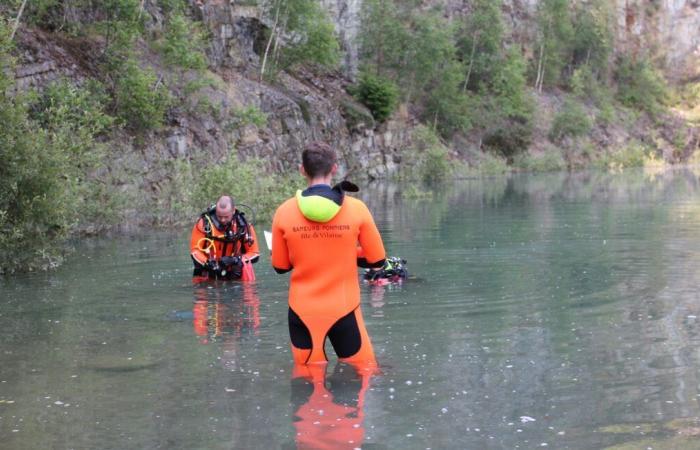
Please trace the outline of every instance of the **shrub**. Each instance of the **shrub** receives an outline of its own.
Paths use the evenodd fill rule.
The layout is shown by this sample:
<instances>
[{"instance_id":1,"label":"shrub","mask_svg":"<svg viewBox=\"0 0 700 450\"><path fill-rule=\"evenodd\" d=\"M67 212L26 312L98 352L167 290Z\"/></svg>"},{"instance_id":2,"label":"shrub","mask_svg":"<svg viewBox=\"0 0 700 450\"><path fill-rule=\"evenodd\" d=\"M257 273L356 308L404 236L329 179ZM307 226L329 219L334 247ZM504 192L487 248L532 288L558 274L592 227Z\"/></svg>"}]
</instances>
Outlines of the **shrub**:
<instances>
[{"instance_id":1,"label":"shrub","mask_svg":"<svg viewBox=\"0 0 700 450\"><path fill-rule=\"evenodd\" d=\"M518 153L526 150L529 146L532 140L533 127L531 122L524 117L512 120L507 120L502 118L496 119L495 124L488 129L483 139L483 144L486 149L510 160Z\"/></svg>"},{"instance_id":2,"label":"shrub","mask_svg":"<svg viewBox=\"0 0 700 450\"><path fill-rule=\"evenodd\" d=\"M387 79L367 73L363 73L356 87L351 89L351 93L364 105L371 111L372 115L376 121L381 122L385 121L393 112L396 106L398 97L398 89L396 85Z\"/></svg>"},{"instance_id":3,"label":"shrub","mask_svg":"<svg viewBox=\"0 0 700 450\"><path fill-rule=\"evenodd\" d=\"M508 172L509 168L505 159L496 155L493 155L486 153L479 162L478 168L479 172L483 175L499 175Z\"/></svg>"},{"instance_id":4,"label":"shrub","mask_svg":"<svg viewBox=\"0 0 700 450\"><path fill-rule=\"evenodd\" d=\"M618 170L631 167L640 167L644 165L648 152L641 143L632 143L627 146L616 151L603 155L594 161L596 167L614 170Z\"/></svg>"},{"instance_id":5,"label":"shrub","mask_svg":"<svg viewBox=\"0 0 700 450\"><path fill-rule=\"evenodd\" d=\"M232 154L225 162L204 168L198 178L192 196L192 204L198 206L203 209L217 199L221 194L228 193L233 197L235 202L247 205L254 209L257 221L263 223L269 223L276 208L284 200L294 194L295 190L303 185L303 181L299 175L283 175L271 173L263 159L251 159L244 162L240 161ZM247 218L253 221L253 216Z\"/></svg>"},{"instance_id":6,"label":"shrub","mask_svg":"<svg viewBox=\"0 0 700 450\"><path fill-rule=\"evenodd\" d=\"M627 106L644 110L653 114L658 112L665 107L668 97L668 90L666 82L663 78L653 67L649 61L645 59L635 60L628 57L623 57L618 63L615 76L618 88L617 97L621 102Z\"/></svg>"},{"instance_id":7,"label":"shrub","mask_svg":"<svg viewBox=\"0 0 700 450\"><path fill-rule=\"evenodd\" d=\"M244 127L248 125L253 125L259 128L266 126L267 124L268 115L255 105L248 105L248 106L234 110L233 114L234 116L234 123L240 127Z\"/></svg>"},{"instance_id":8,"label":"shrub","mask_svg":"<svg viewBox=\"0 0 700 450\"><path fill-rule=\"evenodd\" d=\"M9 28L0 19L0 273L54 267L61 259L63 239L85 221L94 221L104 218L109 210L109 201L114 195L105 195L104 183L98 183L94 172L101 167L104 147L96 139L110 127L112 120L104 111L105 96L101 87L95 83L80 87L63 80L49 85L41 95L18 93L12 96L8 93L15 80L11 77L13 62L10 56Z\"/></svg>"},{"instance_id":9,"label":"shrub","mask_svg":"<svg viewBox=\"0 0 700 450\"><path fill-rule=\"evenodd\" d=\"M207 60L205 55L200 49L205 47L205 40L202 33L197 26L180 13L174 13L169 19L165 31L163 41L160 47L166 63L186 69L204 70L207 66Z\"/></svg>"},{"instance_id":10,"label":"shrub","mask_svg":"<svg viewBox=\"0 0 700 450\"><path fill-rule=\"evenodd\" d=\"M156 77L155 73L149 69L141 69L134 58L128 58L121 66L115 82L114 95L116 114L127 127L136 132L146 132L158 128L163 124L166 111L170 102L169 94Z\"/></svg>"},{"instance_id":11,"label":"shrub","mask_svg":"<svg viewBox=\"0 0 700 450\"><path fill-rule=\"evenodd\" d=\"M581 136L589 132L592 126L592 122L581 105L571 99L567 99L564 104L561 110L555 117L549 133L549 138L553 141L559 142L566 137L576 137Z\"/></svg>"},{"instance_id":12,"label":"shrub","mask_svg":"<svg viewBox=\"0 0 700 450\"><path fill-rule=\"evenodd\" d=\"M523 153L516 156L513 165L518 168L529 171L538 172L559 171L566 168L566 162L561 151L554 147L550 147L545 152L535 155Z\"/></svg>"}]
</instances>

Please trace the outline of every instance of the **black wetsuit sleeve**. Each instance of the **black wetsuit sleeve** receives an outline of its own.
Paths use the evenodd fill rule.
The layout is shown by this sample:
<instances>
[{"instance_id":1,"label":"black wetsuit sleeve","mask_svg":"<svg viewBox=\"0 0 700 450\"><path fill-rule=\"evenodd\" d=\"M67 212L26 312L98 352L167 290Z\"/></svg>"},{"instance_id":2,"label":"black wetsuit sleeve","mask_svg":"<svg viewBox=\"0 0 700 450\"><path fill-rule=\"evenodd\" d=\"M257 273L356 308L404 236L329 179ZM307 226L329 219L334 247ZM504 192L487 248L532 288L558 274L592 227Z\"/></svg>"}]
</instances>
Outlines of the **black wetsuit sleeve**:
<instances>
[{"instance_id":1,"label":"black wetsuit sleeve","mask_svg":"<svg viewBox=\"0 0 700 450\"><path fill-rule=\"evenodd\" d=\"M357 263L358 267L365 268L382 268L385 262L385 259L382 259L376 262L372 263L368 262L366 258L357 258Z\"/></svg>"},{"instance_id":2,"label":"black wetsuit sleeve","mask_svg":"<svg viewBox=\"0 0 700 450\"><path fill-rule=\"evenodd\" d=\"M289 272L294 268L292 267L285 269L278 268L273 266L274 270L279 274L283 274Z\"/></svg>"}]
</instances>

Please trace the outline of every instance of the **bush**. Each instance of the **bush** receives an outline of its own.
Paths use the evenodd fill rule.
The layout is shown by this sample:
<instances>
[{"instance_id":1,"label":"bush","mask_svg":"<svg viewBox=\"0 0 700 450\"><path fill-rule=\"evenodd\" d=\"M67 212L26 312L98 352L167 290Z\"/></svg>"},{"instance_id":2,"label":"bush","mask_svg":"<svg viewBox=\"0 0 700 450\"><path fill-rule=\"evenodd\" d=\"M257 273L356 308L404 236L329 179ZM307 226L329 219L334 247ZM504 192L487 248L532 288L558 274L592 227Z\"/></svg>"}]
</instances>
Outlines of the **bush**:
<instances>
[{"instance_id":1,"label":"bush","mask_svg":"<svg viewBox=\"0 0 700 450\"><path fill-rule=\"evenodd\" d=\"M233 114L234 116L233 122L240 127L244 127L249 125L253 125L259 128L266 126L267 124L268 115L255 105L251 105L234 110Z\"/></svg>"},{"instance_id":2,"label":"bush","mask_svg":"<svg viewBox=\"0 0 700 450\"><path fill-rule=\"evenodd\" d=\"M581 105L571 99L567 99L564 104L561 111L555 117L549 133L549 137L551 141L559 142L566 137L576 137L581 136L589 132L592 126L592 122Z\"/></svg>"},{"instance_id":3,"label":"bush","mask_svg":"<svg viewBox=\"0 0 700 450\"><path fill-rule=\"evenodd\" d=\"M634 60L628 57L623 57L618 63L615 76L618 88L617 97L621 102L627 106L634 108L638 108L648 112L654 114L665 108L668 98L668 90L666 82L660 74L656 71L648 60L644 59L638 60Z\"/></svg>"},{"instance_id":4,"label":"bush","mask_svg":"<svg viewBox=\"0 0 700 450\"><path fill-rule=\"evenodd\" d=\"M364 105L371 111L372 115L377 122L384 122L393 112L396 106L398 97L398 89L396 85L387 79L367 73L363 73L360 78L359 83L351 89L351 93Z\"/></svg>"},{"instance_id":5,"label":"bush","mask_svg":"<svg viewBox=\"0 0 700 450\"><path fill-rule=\"evenodd\" d=\"M509 171L509 168L507 162L504 158L486 153L483 157L479 162L478 168L479 172L483 175L498 175L503 174Z\"/></svg>"},{"instance_id":6,"label":"bush","mask_svg":"<svg viewBox=\"0 0 700 450\"><path fill-rule=\"evenodd\" d=\"M614 151L600 157L594 161L596 167L614 170L619 170L624 168L644 166L648 152L641 143L632 143L627 146L617 151Z\"/></svg>"},{"instance_id":7,"label":"bush","mask_svg":"<svg viewBox=\"0 0 700 450\"><path fill-rule=\"evenodd\" d=\"M451 167L448 160L448 150L441 142L434 130L422 125L414 130L412 138L413 142L411 148L404 152L400 172L400 178L405 179L418 179L428 182L438 182L443 180L452 174Z\"/></svg>"},{"instance_id":8,"label":"bush","mask_svg":"<svg viewBox=\"0 0 700 450\"><path fill-rule=\"evenodd\" d=\"M96 172L101 170L107 154L106 146L97 139L107 132L114 122L113 118L105 113L105 105L108 100L103 88L98 82L90 82L84 87L74 85L65 80L50 84L35 103L31 105L32 117L47 132L48 144L67 156L64 188L68 189L75 209L76 223L77 227L96 229L111 223L116 217L118 199L102 175L98 177Z\"/></svg>"},{"instance_id":9,"label":"bush","mask_svg":"<svg viewBox=\"0 0 700 450\"><path fill-rule=\"evenodd\" d=\"M102 86L94 82L81 86L74 85L67 81L59 81L47 86L41 94L19 92L10 96L14 83L9 33L9 28L0 20L0 273L31 270L56 266L61 260L64 238L81 227L106 221L111 215L116 196L103 171L105 147L99 140L113 125L113 118L105 113L106 96Z\"/></svg>"},{"instance_id":10,"label":"bush","mask_svg":"<svg viewBox=\"0 0 700 450\"><path fill-rule=\"evenodd\" d=\"M114 95L116 114L127 127L136 132L145 132L160 128L164 121L166 111L170 103L169 94L156 77L155 73L149 69L141 69L134 58L129 58L121 65L115 84L115 90Z\"/></svg>"},{"instance_id":11,"label":"bush","mask_svg":"<svg viewBox=\"0 0 700 450\"><path fill-rule=\"evenodd\" d=\"M198 205L202 210L224 193L230 194L236 203L241 203L254 208L257 221L263 223L270 223L274 212L281 202L293 195L295 191L303 186L303 181L301 177L295 174L289 176L270 173L264 159L251 159L241 163L233 154L225 162L204 168L197 180L192 197L192 205ZM253 221L253 216L247 218Z\"/></svg>"},{"instance_id":12,"label":"bush","mask_svg":"<svg viewBox=\"0 0 700 450\"><path fill-rule=\"evenodd\" d=\"M520 169L535 172L540 172L559 171L565 169L567 165L562 152L556 148L552 147L540 154L534 155L523 153L516 156L513 163L514 166Z\"/></svg>"},{"instance_id":13,"label":"bush","mask_svg":"<svg viewBox=\"0 0 700 450\"><path fill-rule=\"evenodd\" d=\"M165 31L163 41L160 47L166 63L186 69L204 70L207 66L207 60L205 55L200 49L205 48L205 40L202 33L196 25L190 21L182 13L174 13L169 19Z\"/></svg>"},{"instance_id":14,"label":"bush","mask_svg":"<svg viewBox=\"0 0 700 450\"><path fill-rule=\"evenodd\" d=\"M532 140L533 127L531 122L524 118L515 119L510 121L500 118L496 122L486 133L483 139L483 146L488 150L510 160L518 153L525 151L529 146Z\"/></svg>"}]
</instances>

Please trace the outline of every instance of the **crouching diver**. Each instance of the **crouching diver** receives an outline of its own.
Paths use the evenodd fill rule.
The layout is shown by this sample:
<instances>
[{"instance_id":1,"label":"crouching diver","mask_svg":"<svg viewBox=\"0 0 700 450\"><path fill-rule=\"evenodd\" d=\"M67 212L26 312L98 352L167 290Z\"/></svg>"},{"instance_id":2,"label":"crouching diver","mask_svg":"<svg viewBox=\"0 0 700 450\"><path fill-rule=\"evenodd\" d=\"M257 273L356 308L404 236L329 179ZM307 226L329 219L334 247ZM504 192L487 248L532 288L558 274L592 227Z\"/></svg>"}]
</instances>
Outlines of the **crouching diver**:
<instances>
[{"instance_id":1,"label":"crouching diver","mask_svg":"<svg viewBox=\"0 0 700 450\"><path fill-rule=\"evenodd\" d=\"M357 245L362 249L363 264L378 268L384 264L385 252L381 237L368 208L362 201L345 195L345 191L357 191L357 187L345 181L331 189L330 182L337 169L335 153L326 143L312 141L303 151L300 172L307 179L308 187L283 203L275 213L272 226L272 265L279 274L292 271L290 279L288 320L292 352L296 364L304 364L328 361L324 349L325 339L329 339L340 360L352 363L358 362L376 364L375 357L360 309L360 288L357 274L358 256Z\"/></svg>"},{"instance_id":2,"label":"crouching diver","mask_svg":"<svg viewBox=\"0 0 700 450\"><path fill-rule=\"evenodd\" d=\"M193 277L205 279L240 279L244 281L249 281L255 279L252 263L257 263L259 256L259 251L256 234L253 226L247 222L244 213L235 208L234 202L230 196L224 195L219 198L215 205L200 215L192 230L190 246L191 255L194 266Z\"/></svg>"}]
</instances>

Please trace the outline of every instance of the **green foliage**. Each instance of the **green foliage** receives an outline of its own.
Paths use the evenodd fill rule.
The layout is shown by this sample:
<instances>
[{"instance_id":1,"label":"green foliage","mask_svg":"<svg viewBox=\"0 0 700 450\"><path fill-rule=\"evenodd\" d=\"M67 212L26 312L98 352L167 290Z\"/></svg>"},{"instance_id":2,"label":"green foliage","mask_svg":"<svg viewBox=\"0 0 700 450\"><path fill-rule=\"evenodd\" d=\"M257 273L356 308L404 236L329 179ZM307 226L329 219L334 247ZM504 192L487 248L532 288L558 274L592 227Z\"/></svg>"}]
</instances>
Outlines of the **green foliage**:
<instances>
[{"instance_id":1,"label":"green foliage","mask_svg":"<svg viewBox=\"0 0 700 450\"><path fill-rule=\"evenodd\" d=\"M194 217L223 194L231 194L237 203L248 205L254 209L256 223L270 223L275 209L284 200L294 194L295 190L302 188L304 181L296 172L292 174L273 174L263 159L252 159L242 162L232 153L226 161L199 167L187 160L182 159L163 161L160 168L168 174L169 178L161 187L160 193L154 204L142 205L154 214L152 219L160 223L175 224L190 224ZM249 221L254 218L248 215Z\"/></svg>"},{"instance_id":2,"label":"green foliage","mask_svg":"<svg viewBox=\"0 0 700 450\"><path fill-rule=\"evenodd\" d=\"M556 148L552 147L540 154L520 153L514 159L513 166L523 170L535 172L541 172L558 171L566 169L567 164L561 151Z\"/></svg>"},{"instance_id":3,"label":"green foliage","mask_svg":"<svg viewBox=\"0 0 700 450\"><path fill-rule=\"evenodd\" d=\"M479 172L483 175L498 175L503 174L509 171L508 165L506 159L496 155L485 153L479 162L478 167Z\"/></svg>"},{"instance_id":4,"label":"green foliage","mask_svg":"<svg viewBox=\"0 0 700 450\"><path fill-rule=\"evenodd\" d=\"M357 85L351 91L354 96L371 111L372 115L377 122L383 122L391 115L396 106L398 95L398 89L395 84L387 79L364 72L361 76Z\"/></svg>"},{"instance_id":5,"label":"green foliage","mask_svg":"<svg viewBox=\"0 0 700 450\"><path fill-rule=\"evenodd\" d=\"M100 19L92 26L105 37L106 43L105 57L109 64L115 64L115 59L123 59L128 55L132 48L135 40L142 35L144 28L144 23L146 15L142 14L140 0L102 0L97 8L100 13Z\"/></svg>"},{"instance_id":6,"label":"green foliage","mask_svg":"<svg viewBox=\"0 0 700 450\"><path fill-rule=\"evenodd\" d=\"M273 35L268 36L268 39L277 39L276 49L280 43L279 35L291 37L279 45L280 51L276 53L272 65L282 68L289 68L298 64L314 64L327 68L333 68L338 64L340 57L340 46L334 34L334 27L320 3L314 0L274 0L268 4L269 9L268 14L272 17L276 17L278 26L273 29Z\"/></svg>"},{"instance_id":7,"label":"green foliage","mask_svg":"<svg viewBox=\"0 0 700 450\"><path fill-rule=\"evenodd\" d=\"M409 19L407 14L402 12L399 4L394 0L367 0L362 2L362 14L360 40L360 57L365 65L379 76L391 76L398 80L405 71L402 69L406 56L406 43L411 41L411 34L406 24Z\"/></svg>"},{"instance_id":8,"label":"green foliage","mask_svg":"<svg viewBox=\"0 0 700 450\"><path fill-rule=\"evenodd\" d=\"M207 62L206 55L200 50L205 47L205 38L200 28L181 13L177 12L171 15L168 20L162 42L160 46L163 55L164 61L168 64L186 69L192 69L203 71L207 66Z\"/></svg>"},{"instance_id":9,"label":"green foliage","mask_svg":"<svg viewBox=\"0 0 700 450\"><path fill-rule=\"evenodd\" d=\"M581 104L568 98L564 103L561 110L555 117L549 133L549 138L553 141L560 141L567 137L574 137L581 136L589 132L592 126L592 122Z\"/></svg>"},{"instance_id":10,"label":"green foliage","mask_svg":"<svg viewBox=\"0 0 700 450\"><path fill-rule=\"evenodd\" d=\"M489 127L483 138L483 146L487 150L510 160L518 153L525 151L529 146L532 140L533 127L531 122L525 121L524 119L506 120L499 118Z\"/></svg>"},{"instance_id":11,"label":"green foliage","mask_svg":"<svg viewBox=\"0 0 700 450\"><path fill-rule=\"evenodd\" d=\"M249 105L242 108L237 109L233 112L235 124L240 127L244 127L249 125L253 125L259 128L265 127L267 124L268 115L255 105Z\"/></svg>"},{"instance_id":12,"label":"green foliage","mask_svg":"<svg viewBox=\"0 0 700 450\"><path fill-rule=\"evenodd\" d=\"M472 10L458 26L456 38L457 52L458 57L466 65L465 87L472 91L477 92L490 86L495 72L499 68L501 60L501 52L504 27L502 21L501 0L473 0L472 5Z\"/></svg>"},{"instance_id":13,"label":"green foliage","mask_svg":"<svg viewBox=\"0 0 700 450\"><path fill-rule=\"evenodd\" d=\"M668 90L666 82L656 69L655 70L651 64L647 59L633 59L629 57L622 57L618 64L615 76L618 86L617 97L621 102L627 106L640 109L653 114L658 112L664 109L668 99Z\"/></svg>"},{"instance_id":14,"label":"green foliage","mask_svg":"<svg viewBox=\"0 0 700 450\"><path fill-rule=\"evenodd\" d=\"M624 148L600 156L593 161L596 166L602 168L616 170L633 167L639 167L643 166L649 152L641 143L631 143Z\"/></svg>"},{"instance_id":15,"label":"green foliage","mask_svg":"<svg viewBox=\"0 0 700 450\"><path fill-rule=\"evenodd\" d=\"M437 182L442 181L451 175L451 168L448 158L448 149L441 143L440 139L433 130L425 126L418 126L414 131L412 137L413 144L410 149L404 152L400 175L401 179L413 180L418 179L427 182Z\"/></svg>"},{"instance_id":16,"label":"green foliage","mask_svg":"<svg viewBox=\"0 0 700 450\"><path fill-rule=\"evenodd\" d=\"M294 176L273 174L268 170L266 162L261 159L250 159L244 162L239 161L235 156L230 156L226 162L206 167L198 177L192 198L192 204L202 207L209 204L225 193L231 194L236 202L245 204L254 208L258 222L269 223L276 208L284 200L292 195L297 188L301 188L303 181L301 177L295 174Z\"/></svg>"},{"instance_id":17,"label":"green foliage","mask_svg":"<svg viewBox=\"0 0 700 450\"><path fill-rule=\"evenodd\" d=\"M568 0L542 0L538 6L537 18L539 35L535 44L536 53L533 62L533 70L536 74L535 86L540 87L545 84L552 86L560 84L563 71L571 54L572 39L574 31Z\"/></svg>"},{"instance_id":18,"label":"green foliage","mask_svg":"<svg viewBox=\"0 0 700 450\"><path fill-rule=\"evenodd\" d=\"M462 83L463 67L455 61L451 61L446 64L440 77L436 80L433 88L424 101L426 107L422 118L427 122L432 121L433 127L444 137L449 138L457 132L465 132L469 130L472 124L470 117L470 97L461 87Z\"/></svg>"},{"instance_id":19,"label":"green foliage","mask_svg":"<svg viewBox=\"0 0 700 450\"><path fill-rule=\"evenodd\" d=\"M607 76L607 72L610 65L610 57L613 47L615 20L615 10L611 3L604 0L594 0L584 3L577 3L574 8L573 17L573 33L571 45L571 60L574 67L587 66L597 80Z\"/></svg>"},{"instance_id":20,"label":"green foliage","mask_svg":"<svg viewBox=\"0 0 700 450\"><path fill-rule=\"evenodd\" d=\"M68 203L61 181L62 172L66 165L66 157L48 144L46 132L36 128L29 118L27 99L20 96L10 97L7 92L14 80L8 75L13 63L7 52L11 47L9 26L0 19L0 120L0 272L9 272L54 264L61 253L55 249L55 244L64 234L72 219L67 212Z\"/></svg>"},{"instance_id":21,"label":"green foliage","mask_svg":"<svg viewBox=\"0 0 700 450\"><path fill-rule=\"evenodd\" d=\"M96 140L111 125L112 119L104 113L104 96L98 86L76 87L65 81L48 86L42 95L31 96L18 93L12 96L7 93L14 80L10 77L12 61L8 53L10 47L8 27L0 21L0 123L0 272L10 272L55 266L60 260L62 239L86 221L104 219L109 209L109 190L97 188L95 172L101 169L103 148ZM85 207L97 203L98 207L91 209ZM96 202L98 192L100 201Z\"/></svg>"},{"instance_id":22,"label":"green foliage","mask_svg":"<svg viewBox=\"0 0 700 450\"><path fill-rule=\"evenodd\" d=\"M500 64L498 70L494 71L494 78L491 92L495 95L497 108L505 117L515 119L525 123L530 123L534 109L534 105L532 99L527 92L526 77L526 64L521 55L518 51L511 49Z\"/></svg>"},{"instance_id":23,"label":"green foliage","mask_svg":"<svg viewBox=\"0 0 700 450\"><path fill-rule=\"evenodd\" d=\"M159 128L163 124L166 111L171 101L168 92L159 81L152 70L139 67L138 63L134 58L129 58L122 64L115 80L114 93L115 111L122 123L135 132L142 133Z\"/></svg>"}]
</instances>

